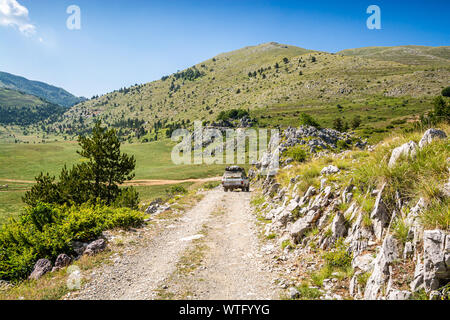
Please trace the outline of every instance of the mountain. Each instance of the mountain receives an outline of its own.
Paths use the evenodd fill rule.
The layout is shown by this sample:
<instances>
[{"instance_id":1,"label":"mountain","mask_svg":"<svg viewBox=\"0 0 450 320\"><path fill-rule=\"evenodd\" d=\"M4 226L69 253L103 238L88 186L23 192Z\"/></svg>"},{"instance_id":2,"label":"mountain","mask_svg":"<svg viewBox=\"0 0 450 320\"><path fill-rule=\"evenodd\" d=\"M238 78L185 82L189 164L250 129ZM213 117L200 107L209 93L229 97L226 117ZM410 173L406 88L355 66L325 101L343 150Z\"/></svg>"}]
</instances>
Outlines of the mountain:
<instances>
[{"instance_id":1,"label":"mountain","mask_svg":"<svg viewBox=\"0 0 450 320\"><path fill-rule=\"evenodd\" d=\"M392 61L409 65L439 65L448 66L450 63L450 47L448 46L437 47L415 46L409 45L411 46L380 47L369 47L353 49L349 49L338 52L340 54L348 56L355 56L385 61Z\"/></svg>"},{"instance_id":2,"label":"mountain","mask_svg":"<svg viewBox=\"0 0 450 320\"><path fill-rule=\"evenodd\" d=\"M237 108L249 109L265 125L271 126L279 124L284 126L297 124L299 112L306 111L321 120L322 124L330 126L336 117L352 117L360 114L363 118L363 124L371 128L390 125L390 120L420 113L430 108L432 98L450 83L450 65L444 58L450 54L449 47L421 49L421 52L433 52L443 64L439 69L426 65L413 64L408 52L403 54L410 64L353 56L315 51L271 42L222 54L156 81L121 89L81 103L68 110L54 126L54 130L72 134L86 132L95 119L100 119L105 123L122 129L122 133L131 134L136 127L142 127L139 131L151 131L154 126L166 123L183 123L194 120L213 121L221 111ZM384 60L393 60L387 55ZM364 49L354 49L357 53ZM406 51L398 50L399 55Z\"/></svg>"},{"instance_id":3,"label":"mountain","mask_svg":"<svg viewBox=\"0 0 450 320\"><path fill-rule=\"evenodd\" d=\"M51 103L66 107L72 106L85 100L84 98L77 97L71 94L65 90L42 82L28 80L26 78L3 72L0 72L0 88L12 89L41 98Z\"/></svg>"},{"instance_id":4,"label":"mountain","mask_svg":"<svg viewBox=\"0 0 450 320\"><path fill-rule=\"evenodd\" d=\"M46 101L40 98L16 90L0 88L0 124L7 125L30 125L46 119L51 116L56 117L66 111L66 108Z\"/></svg>"}]
</instances>

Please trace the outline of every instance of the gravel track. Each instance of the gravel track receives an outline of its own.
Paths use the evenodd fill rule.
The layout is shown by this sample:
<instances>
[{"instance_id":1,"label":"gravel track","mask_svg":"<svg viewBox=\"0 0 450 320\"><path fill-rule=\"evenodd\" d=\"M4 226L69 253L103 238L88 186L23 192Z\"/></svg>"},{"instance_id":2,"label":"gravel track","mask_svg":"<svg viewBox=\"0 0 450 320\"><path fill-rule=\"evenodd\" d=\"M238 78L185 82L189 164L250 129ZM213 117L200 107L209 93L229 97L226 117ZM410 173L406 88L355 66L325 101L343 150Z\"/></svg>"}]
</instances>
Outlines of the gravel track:
<instances>
[{"instance_id":1,"label":"gravel track","mask_svg":"<svg viewBox=\"0 0 450 320\"><path fill-rule=\"evenodd\" d=\"M274 275L269 272L269 263L260 252L255 218L250 207L250 193L235 192L227 193L217 189L207 192L204 198L180 218L175 219L160 232L110 264L105 264L98 268L90 280L72 299L93 300L138 300L161 299L161 290L174 291L170 297L174 299L187 297L179 294L187 289L191 294L187 299L278 299L273 283ZM208 230L206 237L202 238L207 247L200 266L188 275L182 277L176 276L180 258L194 246L192 239L206 228Z\"/></svg>"}]
</instances>

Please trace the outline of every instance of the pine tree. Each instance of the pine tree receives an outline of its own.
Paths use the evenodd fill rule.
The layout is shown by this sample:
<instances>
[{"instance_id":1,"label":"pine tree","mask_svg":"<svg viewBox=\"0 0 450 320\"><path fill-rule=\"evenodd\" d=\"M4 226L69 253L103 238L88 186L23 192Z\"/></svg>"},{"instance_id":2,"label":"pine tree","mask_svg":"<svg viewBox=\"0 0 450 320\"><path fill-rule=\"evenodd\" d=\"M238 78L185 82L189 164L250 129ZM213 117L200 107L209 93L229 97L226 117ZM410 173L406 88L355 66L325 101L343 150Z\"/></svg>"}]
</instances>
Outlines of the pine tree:
<instances>
[{"instance_id":1,"label":"pine tree","mask_svg":"<svg viewBox=\"0 0 450 320\"><path fill-rule=\"evenodd\" d=\"M336 130L340 132L343 132L344 125L342 119L340 118L336 118L333 123L333 128Z\"/></svg>"},{"instance_id":2,"label":"pine tree","mask_svg":"<svg viewBox=\"0 0 450 320\"><path fill-rule=\"evenodd\" d=\"M450 107L446 102L442 96L439 96L435 98L434 103L434 114L437 119L437 121L450 121Z\"/></svg>"},{"instance_id":3,"label":"pine tree","mask_svg":"<svg viewBox=\"0 0 450 320\"><path fill-rule=\"evenodd\" d=\"M83 150L76 152L83 157L88 159L88 162L82 163L86 166L80 168L91 180L93 191L93 197L105 200L108 204L117 197L120 191L118 185L122 184L124 181L134 179L133 171L136 163L134 156L130 156L121 153L120 148L121 144L114 129L107 130L106 128L101 127L101 122L96 122L92 133L92 137L79 136L79 144Z\"/></svg>"}]
</instances>

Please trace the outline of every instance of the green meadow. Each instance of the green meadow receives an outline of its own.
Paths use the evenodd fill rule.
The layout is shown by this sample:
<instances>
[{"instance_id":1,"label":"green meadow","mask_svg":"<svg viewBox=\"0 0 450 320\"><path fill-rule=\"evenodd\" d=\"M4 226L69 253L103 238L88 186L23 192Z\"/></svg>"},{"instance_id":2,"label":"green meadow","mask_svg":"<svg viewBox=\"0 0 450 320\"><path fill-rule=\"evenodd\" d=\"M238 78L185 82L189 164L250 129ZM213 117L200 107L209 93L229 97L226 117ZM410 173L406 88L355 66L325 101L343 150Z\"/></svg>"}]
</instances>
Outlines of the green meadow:
<instances>
[{"instance_id":1,"label":"green meadow","mask_svg":"<svg viewBox=\"0 0 450 320\"><path fill-rule=\"evenodd\" d=\"M65 164L69 167L83 160L76 152L79 148L77 142L55 142L43 144L0 144L0 186L8 184L8 190L0 189L0 224L4 223L7 218L16 215L23 206L21 198L31 185L26 181L34 181L34 177L41 172L48 172L56 177ZM125 144L121 147L123 152L134 155L136 159L135 179L175 180L196 179L218 176L223 173L225 165L174 165L171 159L171 153L174 143L168 139L144 144ZM168 185L162 186L143 186L137 187L141 197L141 201L147 203L156 198L165 196ZM181 185L187 188L193 183L182 183Z\"/></svg>"},{"instance_id":2,"label":"green meadow","mask_svg":"<svg viewBox=\"0 0 450 320\"><path fill-rule=\"evenodd\" d=\"M33 180L41 171L48 172L53 175L57 175L61 169L66 163L69 167L82 160L76 152L79 148L77 142L56 142L54 143L38 144L34 145L28 144L0 144L0 179L23 180ZM204 178L218 175L223 169L225 165L174 165L171 159L171 153L174 143L169 140L164 140L160 141L143 144L123 144L122 151L128 154L135 156L136 162L135 179L158 179L178 180Z\"/></svg>"}]
</instances>

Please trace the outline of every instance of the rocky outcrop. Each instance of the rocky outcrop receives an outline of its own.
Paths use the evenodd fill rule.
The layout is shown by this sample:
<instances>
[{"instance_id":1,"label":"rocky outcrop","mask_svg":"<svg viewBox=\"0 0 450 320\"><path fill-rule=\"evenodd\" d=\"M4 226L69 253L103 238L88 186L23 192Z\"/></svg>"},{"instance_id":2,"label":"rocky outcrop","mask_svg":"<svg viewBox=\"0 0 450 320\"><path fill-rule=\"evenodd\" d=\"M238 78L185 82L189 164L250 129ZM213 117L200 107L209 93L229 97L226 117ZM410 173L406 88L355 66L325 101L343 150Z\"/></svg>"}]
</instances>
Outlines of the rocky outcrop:
<instances>
[{"instance_id":1,"label":"rocky outcrop","mask_svg":"<svg viewBox=\"0 0 450 320\"><path fill-rule=\"evenodd\" d=\"M441 230L425 230L423 236L424 254L423 256L424 260L423 277L425 290L430 291L438 289L440 286L444 285L450 281L450 235Z\"/></svg>"},{"instance_id":2,"label":"rocky outcrop","mask_svg":"<svg viewBox=\"0 0 450 320\"><path fill-rule=\"evenodd\" d=\"M399 244L397 240L392 236L388 235L383 242L381 249L376 258L374 262L374 268L372 273L367 283L364 293L364 299L369 300L375 300L379 298L386 284L390 277L392 272L390 267L392 262L399 258Z\"/></svg>"},{"instance_id":3,"label":"rocky outcrop","mask_svg":"<svg viewBox=\"0 0 450 320\"><path fill-rule=\"evenodd\" d=\"M106 247L106 241L103 239L99 239L97 240L92 242L87 246L85 251L84 252L85 255L89 255L92 256L97 254L103 251Z\"/></svg>"},{"instance_id":4,"label":"rocky outcrop","mask_svg":"<svg viewBox=\"0 0 450 320\"><path fill-rule=\"evenodd\" d=\"M388 165L391 168L395 166L400 158L403 157L407 158L410 157L412 158L416 156L418 148L417 144L413 141L409 141L411 142L406 143L399 147L394 149L391 154L391 156Z\"/></svg>"},{"instance_id":5,"label":"rocky outcrop","mask_svg":"<svg viewBox=\"0 0 450 320\"><path fill-rule=\"evenodd\" d=\"M329 166L328 166L322 169L321 174L322 175L329 175L337 173L340 171L338 167L331 165Z\"/></svg>"},{"instance_id":6,"label":"rocky outcrop","mask_svg":"<svg viewBox=\"0 0 450 320\"><path fill-rule=\"evenodd\" d=\"M387 300L408 300L410 299L412 295L411 292L404 290L402 291L395 289L391 290L390 290L387 296Z\"/></svg>"},{"instance_id":7,"label":"rocky outcrop","mask_svg":"<svg viewBox=\"0 0 450 320\"><path fill-rule=\"evenodd\" d=\"M33 270L30 276L29 277L30 280L37 280L47 273L51 271L52 269L52 263L47 259L39 259L34 266Z\"/></svg>"},{"instance_id":8,"label":"rocky outcrop","mask_svg":"<svg viewBox=\"0 0 450 320\"><path fill-rule=\"evenodd\" d=\"M302 146L311 153L315 154L322 150L334 150L337 146L338 142L341 141L350 146L354 145L363 150L368 143L348 133L344 133L328 128L319 129L309 126L302 126L298 128L289 127L279 135L272 135L266 152L262 155L261 160L253 164L258 169L260 174L269 177L273 177L276 173L280 164L279 159L289 148L297 146ZM288 157L282 164L287 165L291 162Z\"/></svg>"},{"instance_id":9,"label":"rocky outcrop","mask_svg":"<svg viewBox=\"0 0 450 320\"><path fill-rule=\"evenodd\" d=\"M377 239L381 239L383 235L384 230L388 225L390 221L391 216L382 198L383 190L384 192L385 185L383 185L379 191L376 200L374 208L371 213L370 217L373 221L373 227L375 235Z\"/></svg>"},{"instance_id":10,"label":"rocky outcrop","mask_svg":"<svg viewBox=\"0 0 450 320\"><path fill-rule=\"evenodd\" d=\"M343 215L339 212L335 215L335 216L331 224L332 235L333 239L338 239L346 236L347 234L348 227L347 226L347 222Z\"/></svg>"},{"instance_id":11,"label":"rocky outcrop","mask_svg":"<svg viewBox=\"0 0 450 320\"><path fill-rule=\"evenodd\" d=\"M279 234L278 244L290 240L292 248L283 250L282 261L287 260L290 250L298 263L301 255L318 250L334 250L338 239L342 239L346 252L352 256L353 275L342 288L347 287L350 295L356 299L366 299L407 300L415 297L414 292L424 289L430 299L442 298L443 288L450 280L450 245L449 230L424 230L422 215L429 205L424 198L413 198L401 193L401 190L392 191L392 186L385 184L377 187L356 185L353 180L346 177L350 170L340 170L334 166L326 166L317 175L313 185L309 186L303 194L300 190L305 187L301 175L293 177L283 176L283 180L289 182L281 185L274 176L259 182L266 201L260 208L262 216L271 221L266 227L266 235ZM393 150L389 163L391 167L398 165L402 157L415 157L420 147L412 141ZM337 279L332 277L324 280L321 288L325 293L321 298L333 296L329 289L334 287ZM428 143L444 136L429 129L422 139ZM295 146L298 130L291 128L287 134L287 143ZM448 197L449 180L439 184L439 197ZM316 262L307 270L310 272L320 267L323 262ZM330 157L346 157L344 153ZM346 181L344 185L339 185L339 181ZM374 201L372 208L366 205ZM273 155L267 155L268 160Z\"/></svg>"},{"instance_id":12,"label":"rocky outcrop","mask_svg":"<svg viewBox=\"0 0 450 320\"><path fill-rule=\"evenodd\" d=\"M447 136L445 132L441 130L432 128L425 132L422 138L419 143L419 147L422 148L431 143L432 143L433 140L438 139L443 139L447 138Z\"/></svg>"},{"instance_id":13,"label":"rocky outcrop","mask_svg":"<svg viewBox=\"0 0 450 320\"><path fill-rule=\"evenodd\" d=\"M59 270L68 266L69 266L72 260L68 255L64 254L60 254L57 258L55 262L55 264L52 270L52 272Z\"/></svg>"},{"instance_id":14,"label":"rocky outcrop","mask_svg":"<svg viewBox=\"0 0 450 320\"><path fill-rule=\"evenodd\" d=\"M89 243L78 241L73 241L71 244L73 251L79 256L83 255L84 252Z\"/></svg>"}]
</instances>

